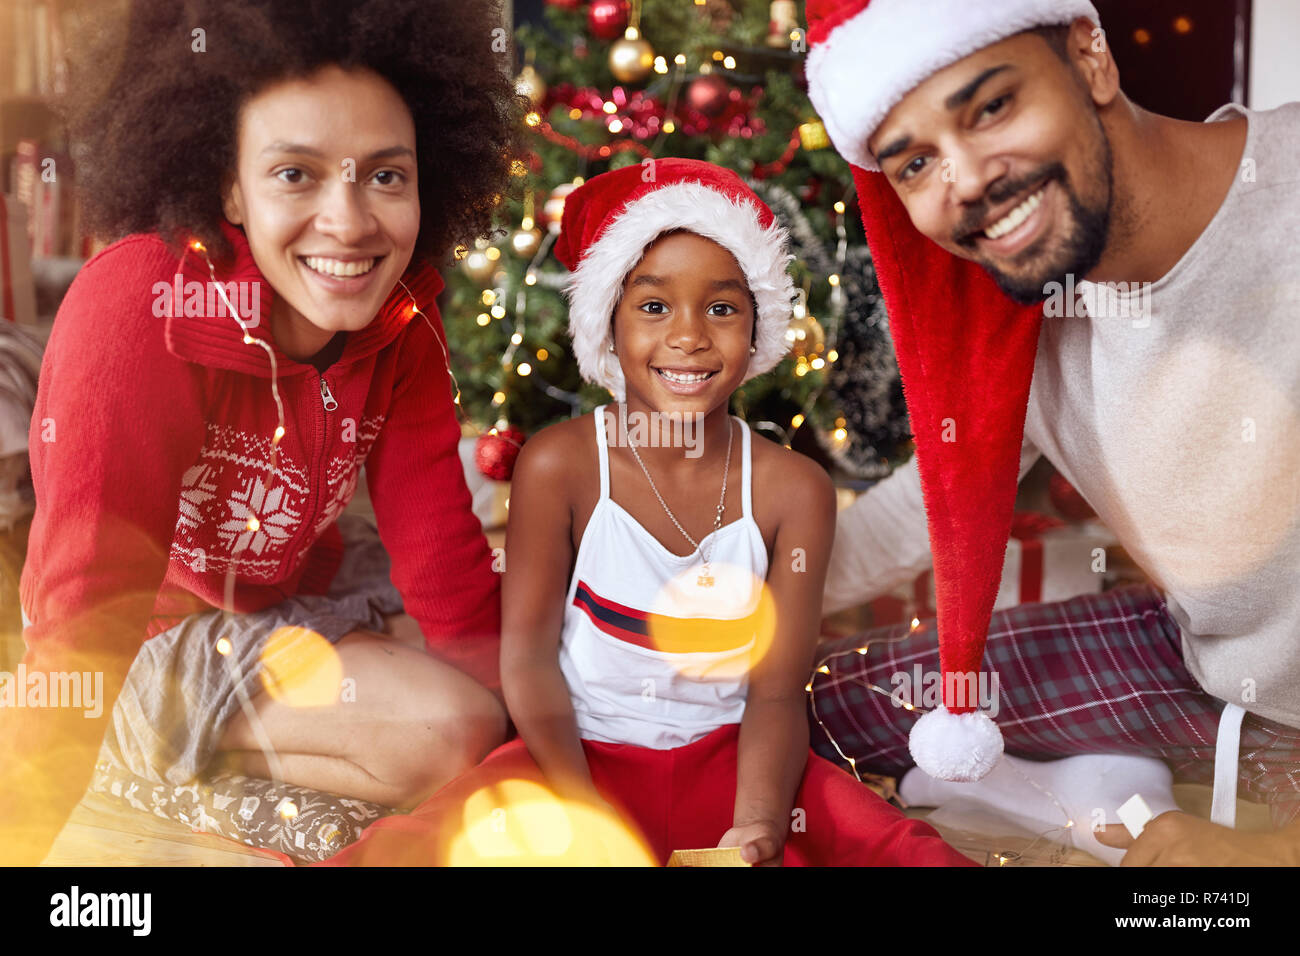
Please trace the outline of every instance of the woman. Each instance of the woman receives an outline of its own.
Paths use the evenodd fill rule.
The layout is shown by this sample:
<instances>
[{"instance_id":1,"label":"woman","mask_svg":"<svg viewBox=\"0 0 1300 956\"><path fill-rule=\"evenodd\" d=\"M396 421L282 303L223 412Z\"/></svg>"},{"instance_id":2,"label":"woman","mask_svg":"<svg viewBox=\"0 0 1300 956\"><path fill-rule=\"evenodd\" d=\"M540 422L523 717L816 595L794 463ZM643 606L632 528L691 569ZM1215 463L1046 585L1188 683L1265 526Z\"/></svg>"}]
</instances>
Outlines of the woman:
<instances>
[{"instance_id":1,"label":"woman","mask_svg":"<svg viewBox=\"0 0 1300 956\"><path fill-rule=\"evenodd\" d=\"M126 236L86 264L61 306L46 353L34 422L32 459L37 505L21 587L29 670L103 673L103 713L57 708L0 713L9 752L0 757L0 858L37 862L84 788L99 747L139 775L185 783L219 755L225 766L391 806L411 804L475 763L504 739L506 720L498 696L499 585L460 470L457 419L434 299L443 282L428 262L484 231L508 176L517 112L505 54L492 52L497 12L483 0L365 0L338 2L136 0L120 45L104 32L74 73L71 119L86 212L100 236ZM372 528L339 520L364 464L382 547ZM429 654L405 646L380 631L402 607L419 623Z\"/></svg>"}]
</instances>

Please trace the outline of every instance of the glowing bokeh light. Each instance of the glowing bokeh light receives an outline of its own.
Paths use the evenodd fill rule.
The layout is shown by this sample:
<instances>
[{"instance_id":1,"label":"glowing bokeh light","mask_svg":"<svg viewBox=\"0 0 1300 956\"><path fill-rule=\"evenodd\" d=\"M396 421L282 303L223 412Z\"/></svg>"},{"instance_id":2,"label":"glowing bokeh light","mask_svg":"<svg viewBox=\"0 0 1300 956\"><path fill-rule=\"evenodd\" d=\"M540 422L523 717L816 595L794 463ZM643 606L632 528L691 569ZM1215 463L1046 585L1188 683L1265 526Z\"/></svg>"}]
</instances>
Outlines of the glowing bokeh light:
<instances>
[{"instance_id":1,"label":"glowing bokeh light","mask_svg":"<svg viewBox=\"0 0 1300 956\"><path fill-rule=\"evenodd\" d=\"M272 698L293 707L326 706L338 702L343 680L342 663L333 645L317 632L301 627L281 627L272 632L262 652L260 677L263 685Z\"/></svg>"},{"instance_id":2,"label":"glowing bokeh light","mask_svg":"<svg viewBox=\"0 0 1300 956\"><path fill-rule=\"evenodd\" d=\"M562 799L542 784L527 780L513 779L486 786L473 793L464 804L462 828L449 844L445 864L453 866L656 866L656 861L643 840L618 818L587 804Z\"/></svg>"},{"instance_id":3,"label":"glowing bokeh light","mask_svg":"<svg viewBox=\"0 0 1300 956\"><path fill-rule=\"evenodd\" d=\"M774 598L767 583L746 568L715 562L709 569L716 583L707 589L698 585L700 566L693 567L667 582L649 611L648 624L650 645L654 650L675 656L673 664L683 676L703 680L733 680L747 674L767 653L775 636L777 623L777 610Z\"/></svg>"}]
</instances>

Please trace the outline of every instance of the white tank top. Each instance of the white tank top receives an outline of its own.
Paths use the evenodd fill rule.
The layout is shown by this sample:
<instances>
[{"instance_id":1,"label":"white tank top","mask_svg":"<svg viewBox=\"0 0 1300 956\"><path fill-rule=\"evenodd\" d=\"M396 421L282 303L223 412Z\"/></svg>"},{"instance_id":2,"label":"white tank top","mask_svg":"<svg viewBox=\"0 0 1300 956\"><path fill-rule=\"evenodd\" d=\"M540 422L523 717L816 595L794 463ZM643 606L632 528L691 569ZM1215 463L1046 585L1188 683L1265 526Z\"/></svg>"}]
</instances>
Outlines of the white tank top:
<instances>
[{"instance_id":1,"label":"white tank top","mask_svg":"<svg viewBox=\"0 0 1300 956\"><path fill-rule=\"evenodd\" d=\"M713 587L699 584L703 561L699 551L683 557L669 551L610 496L608 449L603 405L594 412L600 472L600 495L580 542L566 604L558 662L569 687L580 738L663 750L683 746L743 717L752 652L770 642L776 616L765 583L768 561L762 534L752 516L750 431L742 419L742 513L699 542L709 556ZM721 473L701 474L700 487L714 494L721 490Z\"/></svg>"}]
</instances>

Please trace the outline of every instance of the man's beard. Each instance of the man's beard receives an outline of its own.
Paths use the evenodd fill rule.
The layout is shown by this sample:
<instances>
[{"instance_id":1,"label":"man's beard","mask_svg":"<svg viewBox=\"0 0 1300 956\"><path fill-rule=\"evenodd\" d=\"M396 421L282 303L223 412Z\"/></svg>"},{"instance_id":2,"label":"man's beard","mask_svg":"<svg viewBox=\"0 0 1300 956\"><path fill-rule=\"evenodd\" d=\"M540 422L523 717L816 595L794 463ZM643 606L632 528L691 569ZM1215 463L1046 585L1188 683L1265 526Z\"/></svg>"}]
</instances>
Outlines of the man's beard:
<instances>
[{"instance_id":1,"label":"man's beard","mask_svg":"<svg viewBox=\"0 0 1300 956\"><path fill-rule=\"evenodd\" d=\"M1099 262L1109 239L1114 194L1113 158L1107 135L1098 120L1099 143L1091 166L1085 173L1090 179L1104 181L1106 199L1093 207L1085 206L1070 182L1064 166L1059 162L1049 164L1015 182L997 186L989 193L981 209L973 210L956 232L958 245L971 250L976 248L972 228L987 217L989 208L1019 194L1036 183L1058 182L1067 199L1073 227L1061 242L1059 253L1033 276L1007 274L982 258L975 259L991 276L1006 295L1021 305L1028 305L1043 301L1048 293L1044 289L1051 281L1063 281L1066 275L1074 275L1077 281L1082 280ZM1051 237L1044 237L1020 253L1017 258L1032 260L1042 255L1044 245Z\"/></svg>"}]
</instances>

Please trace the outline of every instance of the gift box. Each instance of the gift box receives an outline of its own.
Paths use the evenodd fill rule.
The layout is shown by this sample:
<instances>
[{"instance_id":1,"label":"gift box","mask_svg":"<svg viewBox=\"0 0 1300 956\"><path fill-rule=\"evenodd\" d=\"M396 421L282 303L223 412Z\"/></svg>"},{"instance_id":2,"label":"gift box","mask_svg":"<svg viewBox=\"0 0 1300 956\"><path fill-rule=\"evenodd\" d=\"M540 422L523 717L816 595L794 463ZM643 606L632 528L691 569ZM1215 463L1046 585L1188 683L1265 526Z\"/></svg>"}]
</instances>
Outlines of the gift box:
<instances>
[{"instance_id":1,"label":"gift box","mask_svg":"<svg viewBox=\"0 0 1300 956\"><path fill-rule=\"evenodd\" d=\"M998 610L1022 604L1061 601L1081 595L1099 593L1104 589L1107 571L1106 551L1118 541L1111 531L1097 520L1068 525L1043 515L1016 514L1003 568L1002 578L994 609Z\"/></svg>"},{"instance_id":2,"label":"gift box","mask_svg":"<svg viewBox=\"0 0 1300 956\"><path fill-rule=\"evenodd\" d=\"M467 485L472 497L472 509L486 531L504 527L508 517L507 504L510 492L510 482L493 480L480 473L475 461L476 437L462 437L459 444L459 454Z\"/></svg>"},{"instance_id":3,"label":"gift box","mask_svg":"<svg viewBox=\"0 0 1300 956\"><path fill-rule=\"evenodd\" d=\"M1014 518L994 611L1022 604L1061 601L1084 594L1101 593L1110 574L1108 555L1118 542L1113 533L1098 520L1069 524L1049 516L1031 512L1019 512ZM878 597L870 603L873 627L936 617L933 573L927 570L896 592Z\"/></svg>"}]
</instances>

